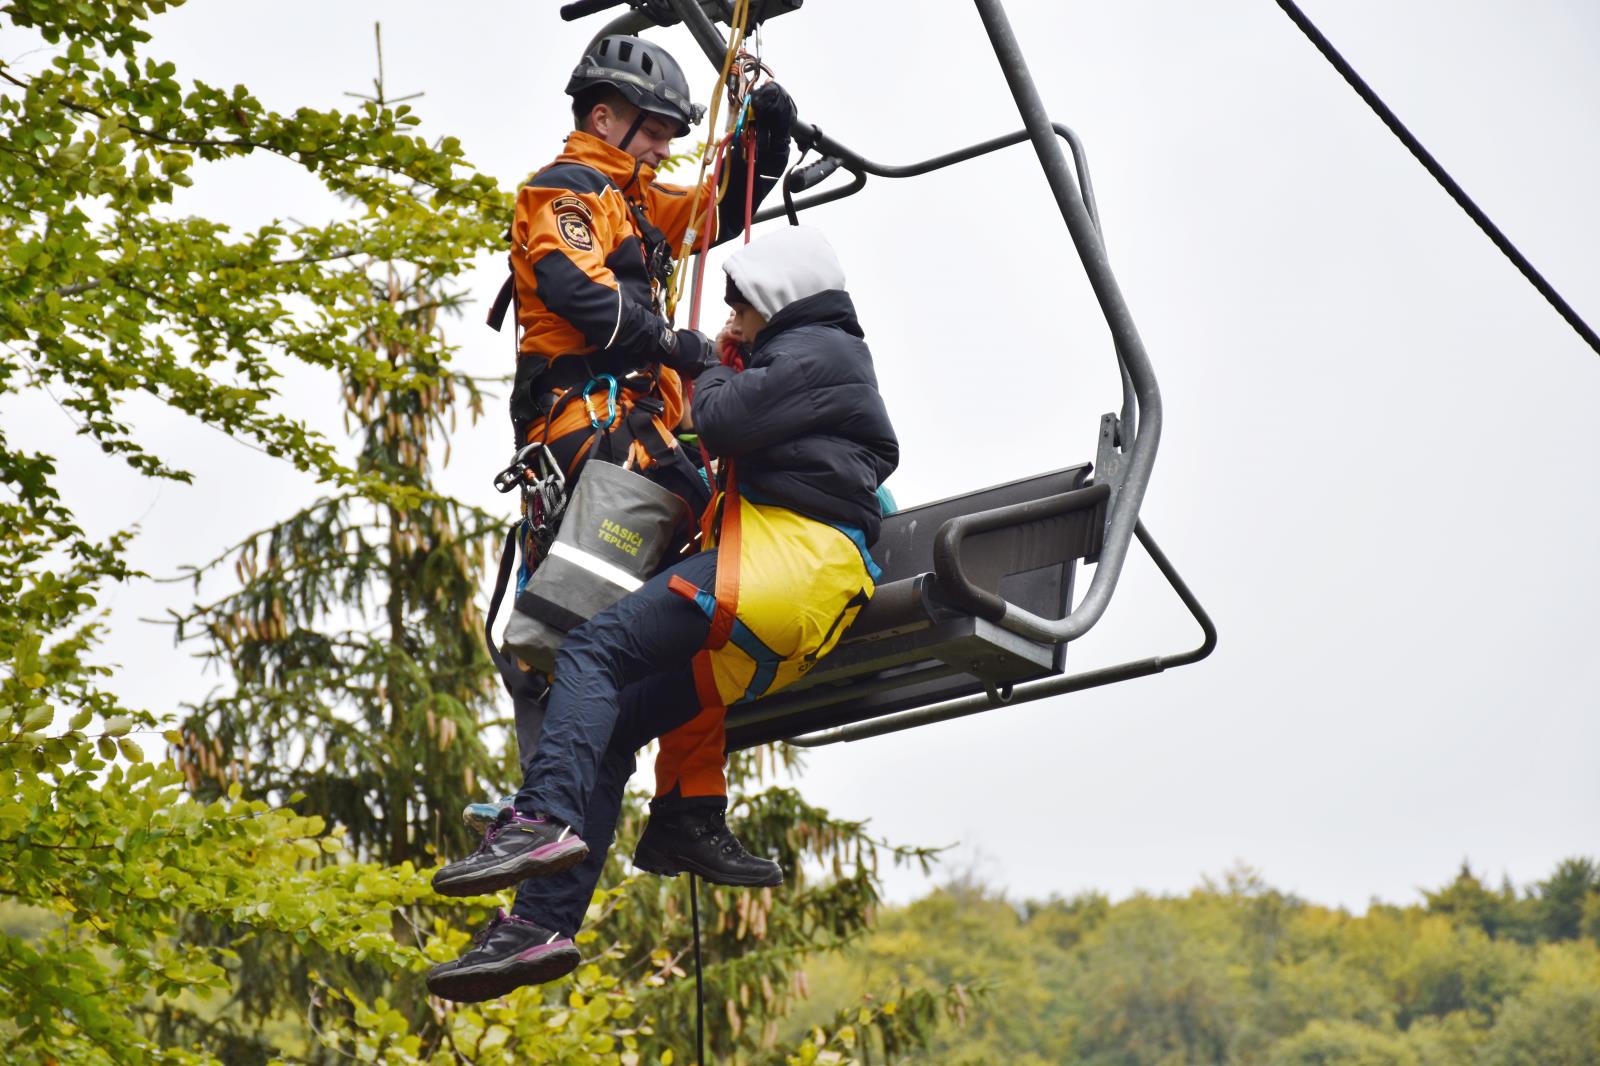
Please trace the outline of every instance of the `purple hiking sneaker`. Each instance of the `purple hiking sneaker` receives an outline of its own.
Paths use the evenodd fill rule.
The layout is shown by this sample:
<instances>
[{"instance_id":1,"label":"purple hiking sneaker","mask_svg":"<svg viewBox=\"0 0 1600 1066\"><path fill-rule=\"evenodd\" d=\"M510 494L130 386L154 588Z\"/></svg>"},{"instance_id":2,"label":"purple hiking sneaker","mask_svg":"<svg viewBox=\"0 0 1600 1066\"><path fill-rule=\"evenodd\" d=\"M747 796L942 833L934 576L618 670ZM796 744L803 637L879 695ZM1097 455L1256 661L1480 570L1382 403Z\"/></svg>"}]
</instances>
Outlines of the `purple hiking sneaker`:
<instances>
[{"instance_id":1,"label":"purple hiking sneaker","mask_svg":"<svg viewBox=\"0 0 1600 1066\"><path fill-rule=\"evenodd\" d=\"M435 966L429 971L426 981L429 992L443 999L465 1003L474 1003L501 997L522 986L545 983L567 975L579 965L580 955L572 940L529 921L508 914L503 909L474 938L473 946L458 959Z\"/></svg>"},{"instance_id":2,"label":"purple hiking sneaker","mask_svg":"<svg viewBox=\"0 0 1600 1066\"><path fill-rule=\"evenodd\" d=\"M440 868L432 879L432 888L441 895L459 897L482 895L515 885L528 878L550 876L581 863L588 853L588 847L569 827L547 818L527 818L508 808L502 811L487 831L479 848L468 857Z\"/></svg>"}]
</instances>

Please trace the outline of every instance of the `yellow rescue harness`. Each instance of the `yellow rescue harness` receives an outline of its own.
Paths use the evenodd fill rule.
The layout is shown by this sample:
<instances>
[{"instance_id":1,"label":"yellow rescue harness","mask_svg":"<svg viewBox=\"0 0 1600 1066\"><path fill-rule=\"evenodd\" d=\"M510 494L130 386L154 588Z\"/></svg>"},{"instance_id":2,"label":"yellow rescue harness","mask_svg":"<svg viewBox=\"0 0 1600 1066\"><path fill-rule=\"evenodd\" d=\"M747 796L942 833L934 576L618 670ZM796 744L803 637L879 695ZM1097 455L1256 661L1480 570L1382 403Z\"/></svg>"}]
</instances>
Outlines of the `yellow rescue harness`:
<instances>
[{"instance_id":1,"label":"yellow rescue harness","mask_svg":"<svg viewBox=\"0 0 1600 1066\"><path fill-rule=\"evenodd\" d=\"M718 547L716 589L707 591L675 575L669 587L700 605L712 622L705 649L695 658L695 675L702 706L727 707L775 692L805 675L834 646L872 596L880 570L872 559L862 530L818 520L779 505L754 499L735 490L722 493L707 512L705 548ZM727 484L736 484L729 470Z\"/></svg>"}]
</instances>

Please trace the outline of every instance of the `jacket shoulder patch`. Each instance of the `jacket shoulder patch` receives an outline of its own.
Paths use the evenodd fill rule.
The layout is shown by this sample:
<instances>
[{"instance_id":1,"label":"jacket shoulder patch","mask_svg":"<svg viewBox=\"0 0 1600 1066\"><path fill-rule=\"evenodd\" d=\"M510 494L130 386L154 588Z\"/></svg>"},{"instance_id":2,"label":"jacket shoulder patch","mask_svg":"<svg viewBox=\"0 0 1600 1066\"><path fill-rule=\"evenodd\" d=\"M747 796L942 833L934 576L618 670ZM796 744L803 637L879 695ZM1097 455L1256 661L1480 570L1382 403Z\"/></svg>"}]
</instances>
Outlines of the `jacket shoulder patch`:
<instances>
[{"instance_id":1,"label":"jacket shoulder patch","mask_svg":"<svg viewBox=\"0 0 1600 1066\"><path fill-rule=\"evenodd\" d=\"M585 221L592 221L592 214L587 204L577 196L567 195L557 198L551 205L552 211L558 216L571 213L581 215Z\"/></svg>"},{"instance_id":2,"label":"jacket shoulder patch","mask_svg":"<svg viewBox=\"0 0 1600 1066\"><path fill-rule=\"evenodd\" d=\"M565 243L577 250L586 252L593 250L592 213L587 205L577 196L561 196L551 204L551 210L556 217L557 229Z\"/></svg>"}]
</instances>

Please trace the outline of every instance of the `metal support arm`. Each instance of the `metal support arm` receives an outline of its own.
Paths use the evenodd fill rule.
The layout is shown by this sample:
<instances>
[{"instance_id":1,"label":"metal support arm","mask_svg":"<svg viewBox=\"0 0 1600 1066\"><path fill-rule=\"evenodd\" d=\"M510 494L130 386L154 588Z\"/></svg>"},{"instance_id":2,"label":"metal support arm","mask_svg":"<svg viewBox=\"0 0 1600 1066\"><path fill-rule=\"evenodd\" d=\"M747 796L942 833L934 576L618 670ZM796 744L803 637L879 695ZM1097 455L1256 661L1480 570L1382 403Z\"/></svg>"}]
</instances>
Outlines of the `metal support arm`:
<instances>
[{"instance_id":1,"label":"metal support arm","mask_svg":"<svg viewBox=\"0 0 1600 1066\"><path fill-rule=\"evenodd\" d=\"M1109 516L1106 540L1092 582L1082 601L1063 620L1044 619L1010 603L1001 626L1042 642L1063 643L1081 636L1097 622L1108 606L1130 544L1155 457L1162 424L1161 400L1153 368L1110 267L1096 226L1078 192L1020 48L999 0L974 0L1060 210L1115 341L1138 400L1139 424L1128 451L1125 478Z\"/></svg>"}]
</instances>

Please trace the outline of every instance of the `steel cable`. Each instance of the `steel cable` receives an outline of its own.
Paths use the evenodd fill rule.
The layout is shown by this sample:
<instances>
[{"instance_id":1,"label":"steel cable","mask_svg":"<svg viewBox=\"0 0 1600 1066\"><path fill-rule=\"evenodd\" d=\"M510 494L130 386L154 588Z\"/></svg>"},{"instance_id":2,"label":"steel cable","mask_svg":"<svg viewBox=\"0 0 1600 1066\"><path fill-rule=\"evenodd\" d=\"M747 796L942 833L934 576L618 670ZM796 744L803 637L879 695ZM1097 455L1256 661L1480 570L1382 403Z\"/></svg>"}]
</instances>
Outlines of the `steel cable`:
<instances>
[{"instance_id":1,"label":"steel cable","mask_svg":"<svg viewBox=\"0 0 1600 1066\"><path fill-rule=\"evenodd\" d=\"M1437 161L1299 8L1290 0L1276 0L1279 6L1412 154L1541 294L1596 353L1600 355L1600 338Z\"/></svg>"}]
</instances>

